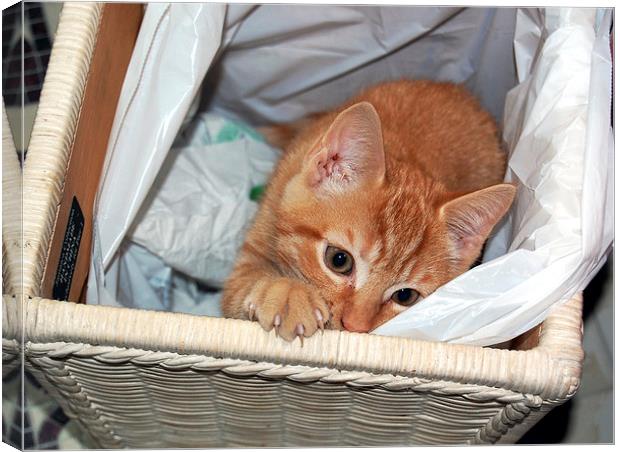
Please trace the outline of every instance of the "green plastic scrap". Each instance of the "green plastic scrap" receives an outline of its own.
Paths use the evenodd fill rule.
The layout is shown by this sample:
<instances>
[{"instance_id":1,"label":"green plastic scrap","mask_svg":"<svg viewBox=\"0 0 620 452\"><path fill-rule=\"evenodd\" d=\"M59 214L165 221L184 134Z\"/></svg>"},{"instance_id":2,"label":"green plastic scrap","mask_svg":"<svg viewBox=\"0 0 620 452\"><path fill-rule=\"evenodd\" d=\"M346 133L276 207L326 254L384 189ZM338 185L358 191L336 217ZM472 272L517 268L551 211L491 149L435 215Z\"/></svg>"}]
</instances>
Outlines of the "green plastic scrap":
<instances>
[{"instance_id":1,"label":"green plastic scrap","mask_svg":"<svg viewBox=\"0 0 620 452\"><path fill-rule=\"evenodd\" d=\"M265 185L258 185L251 188L249 196L251 200L257 202L259 201L263 194L265 190Z\"/></svg>"}]
</instances>

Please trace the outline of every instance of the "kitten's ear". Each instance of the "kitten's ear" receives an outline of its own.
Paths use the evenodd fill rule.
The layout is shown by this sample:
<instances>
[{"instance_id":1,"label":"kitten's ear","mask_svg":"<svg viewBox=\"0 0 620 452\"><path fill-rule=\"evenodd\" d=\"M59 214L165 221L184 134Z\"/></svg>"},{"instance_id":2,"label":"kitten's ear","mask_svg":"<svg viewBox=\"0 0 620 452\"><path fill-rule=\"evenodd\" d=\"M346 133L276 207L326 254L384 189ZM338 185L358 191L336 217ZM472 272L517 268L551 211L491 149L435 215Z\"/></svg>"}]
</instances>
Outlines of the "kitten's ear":
<instances>
[{"instance_id":1,"label":"kitten's ear","mask_svg":"<svg viewBox=\"0 0 620 452\"><path fill-rule=\"evenodd\" d=\"M385 164L383 142L380 119L374 107L369 102L360 102L350 107L339 114L331 125L327 132L305 156L302 172L309 187L325 189L334 192L340 192L358 188L362 185L372 187L382 183L385 175Z\"/></svg>"},{"instance_id":2,"label":"kitten's ear","mask_svg":"<svg viewBox=\"0 0 620 452\"><path fill-rule=\"evenodd\" d=\"M478 256L485 241L493 228L508 210L512 203L517 189L512 184L499 184L461 196L445 203L440 209L440 217L445 221L459 257L467 266L471 265Z\"/></svg>"}]
</instances>

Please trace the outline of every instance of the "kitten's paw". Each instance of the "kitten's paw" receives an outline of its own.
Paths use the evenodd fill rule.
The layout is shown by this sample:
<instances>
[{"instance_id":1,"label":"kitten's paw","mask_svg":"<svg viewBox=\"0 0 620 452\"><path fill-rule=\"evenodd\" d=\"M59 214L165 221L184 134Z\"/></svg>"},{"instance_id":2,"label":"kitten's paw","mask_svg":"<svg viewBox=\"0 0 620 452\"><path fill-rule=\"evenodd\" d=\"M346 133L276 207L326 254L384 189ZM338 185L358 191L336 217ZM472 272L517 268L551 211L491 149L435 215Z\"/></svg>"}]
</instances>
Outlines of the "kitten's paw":
<instances>
[{"instance_id":1,"label":"kitten's paw","mask_svg":"<svg viewBox=\"0 0 620 452\"><path fill-rule=\"evenodd\" d=\"M265 278L258 281L244 303L250 320L257 320L266 331L275 328L278 335L288 341L292 341L296 337L310 337L319 329L323 329L329 318L329 311L327 305L315 289L305 283L285 278L269 279Z\"/></svg>"}]
</instances>

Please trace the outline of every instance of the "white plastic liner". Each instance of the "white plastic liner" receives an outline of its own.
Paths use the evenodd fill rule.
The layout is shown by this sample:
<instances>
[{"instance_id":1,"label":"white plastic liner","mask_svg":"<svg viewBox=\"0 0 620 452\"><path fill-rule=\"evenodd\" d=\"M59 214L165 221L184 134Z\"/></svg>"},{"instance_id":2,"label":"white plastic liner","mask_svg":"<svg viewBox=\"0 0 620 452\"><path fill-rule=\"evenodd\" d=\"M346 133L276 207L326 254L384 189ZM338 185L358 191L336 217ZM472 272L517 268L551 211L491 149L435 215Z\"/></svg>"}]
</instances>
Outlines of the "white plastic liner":
<instances>
[{"instance_id":1,"label":"white plastic liner","mask_svg":"<svg viewBox=\"0 0 620 452\"><path fill-rule=\"evenodd\" d=\"M236 138L226 136L218 141L218 133L224 135L231 130L232 123L212 114L203 114L193 124L192 131L173 147L132 226L127 236L133 242L146 248L153 254L162 258L168 265L185 275L213 288L222 288L235 263L237 251L243 243L249 222L258 211L258 203L250 199L252 187L265 186L280 156L279 152L271 147L255 132L256 138L243 135Z\"/></svg>"},{"instance_id":2,"label":"white plastic liner","mask_svg":"<svg viewBox=\"0 0 620 452\"><path fill-rule=\"evenodd\" d=\"M92 255L87 292L87 302L115 305L119 304L112 294L116 292L116 287L105 287L105 272L119 255L118 248L148 192L198 92L201 83L220 43L226 7L221 4L180 4L149 3L147 7L122 89L109 143L95 208Z\"/></svg>"},{"instance_id":3,"label":"white plastic liner","mask_svg":"<svg viewBox=\"0 0 620 452\"><path fill-rule=\"evenodd\" d=\"M499 118L504 105L504 137L511 156L506 180L520 183L515 209L491 240L484 264L464 274L375 331L380 334L483 345L504 342L542 321L550 309L584 287L602 263L613 238L611 210L613 138L610 127L610 88L609 26L611 13L602 14L593 9L557 9L535 10L430 8L277 5L261 6L174 4L149 4L117 113L98 201L88 298L89 303L117 304L114 278L107 276L119 254L118 249L177 132L222 40L221 57L211 65L200 108L218 111L256 123L287 121L336 105L368 84L404 77L464 82L482 101L484 106ZM520 84L504 99L506 91L517 83L515 70Z\"/></svg>"},{"instance_id":4,"label":"white plastic liner","mask_svg":"<svg viewBox=\"0 0 620 452\"><path fill-rule=\"evenodd\" d=\"M223 42L226 53L209 74L205 97L211 97L210 107L227 114L236 114L239 118L254 124L292 121L312 112L321 111L338 105L369 85L383 81L404 78L429 79L463 83L479 97L484 106L501 121L504 95L516 84L512 47L515 19L515 9L489 8L324 5L299 5L273 5L250 8L233 4L229 8Z\"/></svg>"}]
</instances>

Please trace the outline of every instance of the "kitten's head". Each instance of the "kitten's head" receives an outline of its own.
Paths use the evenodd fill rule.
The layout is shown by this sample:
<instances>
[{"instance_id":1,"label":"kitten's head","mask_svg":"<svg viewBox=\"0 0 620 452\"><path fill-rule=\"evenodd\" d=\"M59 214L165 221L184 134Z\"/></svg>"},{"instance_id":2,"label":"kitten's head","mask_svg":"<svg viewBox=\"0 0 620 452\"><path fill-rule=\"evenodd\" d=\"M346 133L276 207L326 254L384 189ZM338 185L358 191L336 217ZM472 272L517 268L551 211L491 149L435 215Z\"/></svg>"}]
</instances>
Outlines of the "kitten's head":
<instances>
[{"instance_id":1,"label":"kitten's head","mask_svg":"<svg viewBox=\"0 0 620 452\"><path fill-rule=\"evenodd\" d=\"M286 186L277 211L279 235L276 247L278 255L284 264L317 288L330 306L332 328L363 332L372 330L468 269L479 255L484 242L493 227L506 212L513 200L515 188L507 184L496 185L470 194L460 195L448 192L441 184L432 180L409 164L397 162L386 163L379 117L370 103L362 102L347 109L336 118L328 129L314 144L309 146L299 170Z\"/></svg>"}]
</instances>

